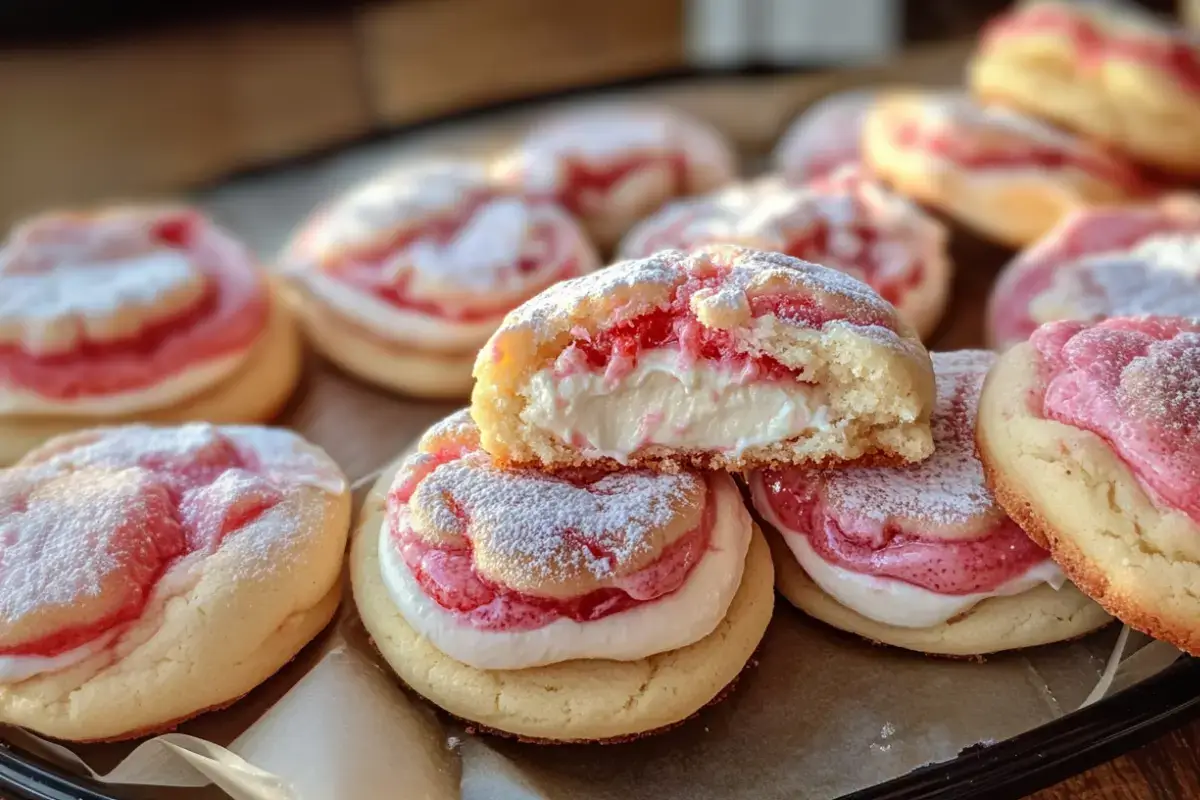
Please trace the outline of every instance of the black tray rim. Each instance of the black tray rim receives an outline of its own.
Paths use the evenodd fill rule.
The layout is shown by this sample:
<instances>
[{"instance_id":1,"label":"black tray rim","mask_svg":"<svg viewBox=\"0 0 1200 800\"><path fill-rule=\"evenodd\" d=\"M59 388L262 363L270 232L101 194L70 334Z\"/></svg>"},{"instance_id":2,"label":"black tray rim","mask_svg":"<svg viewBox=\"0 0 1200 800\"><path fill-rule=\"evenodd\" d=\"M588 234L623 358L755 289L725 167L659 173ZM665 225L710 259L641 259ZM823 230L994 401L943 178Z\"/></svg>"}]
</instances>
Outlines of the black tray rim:
<instances>
[{"instance_id":1,"label":"black tray rim","mask_svg":"<svg viewBox=\"0 0 1200 800\"><path fill-rule=\"evenodd\" d=\"M998 743L970 748L951 761L924 767L877 785L842 796L839 800L1004 800L1020 798L1114 758L1200 716L1200 695L1195 688L1200 677L1200 659L1188 656L1181 659L1158 674L1105 699L1039 727ZM123 800L102 783L89 778L64 774L44 758L0 746L0 788L16 792L21 800Z\"/></svg>"},{"instance_id":2,"label":"black tray rim","mask_svg":"<svg viewBox=\"0 0 1200 800\"><path fill-rule=\"evenodd\" d=\"M923 766L907 774L833 800L1015 800L1097 766L1200 717L1200 658L1184 656L1163 671L1118 693L1031 730L999 742L969 748L950 761ZM196 189L201 192L246 175L261 174L321 159L360 144L512 109L534 106L556 100L657 85L665 86L706 78L748 78L811 71L815 74L834 70L816 64L812 71L796 65L781 68L756 65L738 69L683 69L625 80L543 93L534 96L468 108L382 131L298 157L242 171ZM88 777L61 772L51 761L0 742L0 789L21 800L125 800L119 795L109 794L113 787ZM881 64L862 64L863 71L878 70ZM929 51L940 47L934 44L913 49Z\"/></svg>"}]
</instances>

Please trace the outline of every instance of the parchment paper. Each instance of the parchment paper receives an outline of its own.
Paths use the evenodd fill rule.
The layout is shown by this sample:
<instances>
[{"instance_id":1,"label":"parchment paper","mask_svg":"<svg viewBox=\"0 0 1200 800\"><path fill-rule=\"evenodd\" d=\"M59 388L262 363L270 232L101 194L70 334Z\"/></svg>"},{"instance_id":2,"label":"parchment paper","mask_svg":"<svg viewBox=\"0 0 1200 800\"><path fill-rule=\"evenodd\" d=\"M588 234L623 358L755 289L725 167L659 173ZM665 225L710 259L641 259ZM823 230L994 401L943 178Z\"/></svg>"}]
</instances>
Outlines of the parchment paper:
<instances>
[{"instance_id":1,"label":"parchment paper","mask_svg":"<svg viewBox=\"0 0 1200 800\"><path fill-rule=\"evenodd\" d=\"M12 729L0 733L9 743L109 783L119 797L291 800L426 798L430 800L629 800L633 798L830 798L905 774L918 766L954 758L965 747L999 741L1035 727L1163 669L1179 655L1171 648L1122 635L1119 669L1097 686L1120 633L1115 627L1077 642L989 658L985 663L934 659L868 644L813 622L782 600L755 661L728 698L672 732L627 744L606 746L540 746L472 735L404 690L374 654L348 603L338 623L272 680L229 709L188 722L178 732L143 743L62 747ZM433 128L371 144L287 170L243 178L202 194L199 202L271 261L289 232L318 202L388 163L433 152L487 153L507 141L532 112L527 110ZM301 389L281 421L325 448L359 486L360 501L374 474L456 406L400 400L355 381L313 357ZM899 66L834 76L709 80L641 91L639 96L680 106L711 120L739 142L752 165L797 110L830 90L882 81L955 83L965 48L959 45L911 57ZM983 303L990 281L1009 254L960 234L953 241L958 277L950 319L934 343L941 350L980 345Z\"/></svg>"}]
</instances>

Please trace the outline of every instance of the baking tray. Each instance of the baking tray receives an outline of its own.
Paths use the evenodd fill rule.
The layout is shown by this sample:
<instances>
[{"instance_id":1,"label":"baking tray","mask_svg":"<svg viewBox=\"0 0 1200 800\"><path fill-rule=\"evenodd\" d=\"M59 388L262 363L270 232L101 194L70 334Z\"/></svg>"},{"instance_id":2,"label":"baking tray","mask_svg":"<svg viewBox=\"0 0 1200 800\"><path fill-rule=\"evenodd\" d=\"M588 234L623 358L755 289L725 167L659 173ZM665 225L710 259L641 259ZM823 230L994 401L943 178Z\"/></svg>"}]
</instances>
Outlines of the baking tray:
<instances>
[{"instance_id":1,"label":"baking tray","mask_svg":"<svg viewBox=\"0 0 1200 800\"><path fill-rule=\"evenodd\" d=\"M1200 715L1200 659L1182 658L1157 674L1098 702L1013 737L964 749L953 758L843 796L841 800L947 800L1021 797L1131 749ZM241 235L266 258L276 251L284 235L312 206L313 198L336 190L378 168L380 161L436 150L483 153L500 147L550 99L542 98L423 123L377 141L360 143L341 152L244 176L198 193L198 202ZM882 81L953 84L961 66L964 49L952 47L906 61L902 66L835 75L803 76L778 74L678 76L613 89L622 94L646 95L704 116L722 125L742 150L749 164L759 163L785 123L805 104L836 89ZM35 754L0 745L0 789L6 796L44 800L124 800L211 797L211 790L116 787L70 774ZM981 345L983 306L993 277L1011 254L956 230L952 238L952 255L958 268L952 311L932 342L933 348L950 349ZM330 367L315 363L286 419L294 421L304 413L305 395ZM443 405L427 405L410 415L404 436L410 438L447 408ZM347 444L343 453L334 452L353 479L379 465L367 463ZM487 128L487 136L471 136L473 128ZM305 191L288 191L293 181ZM776 614L791 612L784 604Z\"/></svg>"}]
</instances>

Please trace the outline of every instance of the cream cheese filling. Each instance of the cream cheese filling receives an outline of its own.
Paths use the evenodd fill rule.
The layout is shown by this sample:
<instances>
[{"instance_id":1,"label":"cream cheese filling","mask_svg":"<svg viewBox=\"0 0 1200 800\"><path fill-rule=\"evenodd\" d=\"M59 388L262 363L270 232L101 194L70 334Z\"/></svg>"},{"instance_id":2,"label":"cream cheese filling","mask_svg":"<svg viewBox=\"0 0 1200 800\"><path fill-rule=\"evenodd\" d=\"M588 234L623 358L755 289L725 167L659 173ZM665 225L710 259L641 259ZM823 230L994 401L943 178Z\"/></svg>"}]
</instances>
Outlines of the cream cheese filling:
<instances>
[{"instance_id":1,"label":"cream cheese filling","mask_svg":"<svg viewBox=\"0 0 1200 800\"><path fill-rule=\"evenodd\" d=\"M817 554L804 534L784 533L784 539L800 565L818 586L841 604L867 618L883 624L904 628L929 628L946 622L964 613L988 598L1021 594L1045 583L1059 590L1066 582L1065 576L1053 562L1046 559L991 591L961 595L942 594L895 579L858 573L830 563Z\"/></svg>"},{"instance_id":2,"label":"cream cheese filling","mask_svg":"<svg viewBox=\"0 0 1200 800\"><path fill-rule=\"evenodd\" d=\"M704 360L684 367L679 350L664 347L639 353L637 366L619 380L609 381L602 372L584 370L559 376L552 367L536 372L521 393L527 402L520 418L527 424L583 449L588 456L606 456L623 463L639 449L653 445L702 450L717 450L737 456L754 447L783 441L808 431L829 429L828 402L823 389L798 382L748 380L737 370Z\"/></svg>"},{"instance_id":3,"label":"cream cheese filling","mask_svg":"<svg viewBox=\"0 0 1200 800\"><path fill-rule=\"evenodd\" d=\"M516 631L489 631L474 628L429 598L422 590L396 548L386 526L386 518L381 524L378 545L382 578L388 594L407 623L442 652L460 662L479 669L521 669L578 659L600 659L632 661L691 645L713 632L726 614L741 582L753 526L735 484L728 475L717 475L711 481L715 514L709 547L676 592L600 619L581 623L564 617L537 629Z\"/></svg>"},{"instance_id":4,"label":"cream cheese filling","mask_svg":"<svg viewBox=\"0 0 1200 800\"><path fill-rule=\"evenodd\" d=\"M749 481L755 498L755 506L778 532L808 576L826 593L843 605L870 620L895 627L919 629L932 627L946 622L967 611L988 598L1020 594L1045 583L1058 590L1067 583L1061 569L1048 558L989 592L955 595L942 594L896 579L859 573L828 562L815 551L805 535L783 525L774 513L761 487L761 481L757 476Z\"/></svg>"}]
</instances>

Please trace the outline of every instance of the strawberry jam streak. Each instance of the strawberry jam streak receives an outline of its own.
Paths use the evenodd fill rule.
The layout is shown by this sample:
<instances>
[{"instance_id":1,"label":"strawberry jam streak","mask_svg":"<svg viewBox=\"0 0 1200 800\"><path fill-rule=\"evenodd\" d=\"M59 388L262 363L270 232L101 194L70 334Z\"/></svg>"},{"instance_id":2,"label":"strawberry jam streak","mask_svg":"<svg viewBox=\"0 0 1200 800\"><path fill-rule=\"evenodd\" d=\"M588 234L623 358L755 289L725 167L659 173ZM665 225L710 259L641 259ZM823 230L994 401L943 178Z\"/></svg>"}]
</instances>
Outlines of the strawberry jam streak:
<instances>
[{"instance_id":1,"label":"strawberry jam streak","mask_svg":"<svg viewBox=\"0 0 1200 800\"><path fill-rule=\"evenodd\" d=\"M1158 35L1132 32L1116 35L1103 32L1095 22L1072 10L1048 5L1040 5L997 19L984 28L983 45L1006 38L1041 33L1061 35L1069 39L1083 67L1090 70L1098 69L1107 60L1120 60L1138 63L1169 74L1184 90L1200 95L1200 49L1165 32Z\"/></svg>"},{"instance_id":2,"label":"strawberry jam streak","mask_svg":"<svg viewBox=\"0 0 1200 800\"><path fill-rule=\"evenodd\" d=\"M1029 140L1019 145L987 146L969 131L960 132L929 128L924 122L909 119L898 123L892 131L892 138L897 147L908 149L920 149L969 169L1020 169L1032 167L1051 170L1074 168L1121 187L1134 194L1147 192L1146 182L1136 169L1113 158L1106 158L1099 154Z\"/></svg>"},{"instance_id":3,"label":"strawberry jam streak","mask_svg":"<svg viewBox=\"0 0 1200 800\"><path fill-rule=\"evenodd\" d=\"M356 248L333 257L322 266L331 275L384 301L397 308L434 317L463 322L474 322L501 317L513 308L511 302L498 303L483 295L478 302L463 306L461 297L453 308L434 301L413 296L411 292L414 270L407 270L397 277L388 274L388 267L417 243L449 245L482 207L502 197L494 192L482 191L464 201L462 209L435 216L419 225L399 228L367 247ZM533 296L557 282L581 274L581 263L577 254L564 252L564 232L555 220L542 219L533 225L523 246L524 251L544 254L538 257L526 254L505 268L521 276L533 274L544 268L546 261L562 256L561 268L528 288L528 295Z\"/></svg>"},{"instance_id":4,"label":"strawberry jam streak","mask_svg":"<svg viewBox=\"0 0 1200 800\"><path fill-rule=\"evenodd\" d=\"M1154 207L1136 208L1090 209L1073 218L1061 235L1036 246L1020 256L1004 271L997 283L989 307L989 328L997 345L1003 346L1027 340L1039 325L1030 315L1030 307L1034 300L1050 288L1059 269L1072 269L1087 256L1131 250L1144 240L1154 236L1176 233L1200 234L1200 218L1188 219Z\"/></svg>"},{"instance_id":5,"label":"strawberry jam streak","mask_svg":"<svg viewBox=\"0 0 1200 800\"><path fill-rule=\"evenodd\" d=\"M586 216L593 211L598 199L606 198L615 187L638 172L664 166L668 168L670 175L669 193L672 197L689 193L687 160L682 154L670 154L656 155L645 154L628 156L615 161L598 164L577 156L566 155L561 158L563 175L557 201L576 216Z\"/></svg>"},{"instance_id":6,"label":"strawberry jam streak","mask_svg":"<svg viewBox=\"0 0 1200 800\"><path fill-rule=\"evenodd\" d=\"M765 471L761 476L762 490L775 516L788 531L805 537L815 552L827 563L861 574L898 580L943 595L962 595L991 592L1046 560L1047 554L1007 517L985 535L975 539L957 540L934 538L922 539L885 524L881 532L849 530L848 521L835 519L820 496L819 481L803 470Z\"/></svg>"},{"instance_id":7,"label":"strawberry jam streak","mask_svg":"<svg viewBox=\"0 0 1200 800\"><path fill-rule=\"evenodd\" d=\"M1200 524L1200 320L1168 317L1112 318L1090 326L1079 322L1051 322L1039 328L1029 340L1041 357L1043 391L1040 413L1046 418L1089 431L1103 438L1156 498Z\"/></svg>"},{"instance_id":8,"label":"strawberry jam streak","mask_svg":"<svg viewBox=\"0 0 1200 800\"><path fill-rule=\"evenodd\" d=\"M536 629L562 619L584 622L593 621L658 600L678 590L709 547L715 516L713 494L710 490L699 526L670 543L654 562L620 581L621 587L604 588L571 598L548 598L514 590L482 577L475 568L470 541L463 547L436 547L423 542L405 523L405 516L389 511L389 531L394 545L426 596L476 629L491 631L519 631ZM461 450L449 450L425 457L392 492L388 508L405 507L421 481L438 467L466 454ZM616 570L615 556L597 543L569 530L562 532L563 539L588 550L590 559L605 560ZM558 474L563 479L584 487L603 477L603 473L579 469ZM470 519L463 519L465 529Z\"/></svg>"},{"instance_id":9,"label":"strawberry jam streak","mask_svg":"<svg viewBox=\"0 0 1200 800\"><path fill-rule=\"evenodd\" d=\"M589 337L576 339L567 351L583 354L587 367L604 371L608 380L618 380L636 367L640 352L667 347L678 347L685 366L701 360L713 361L740 370L744 380L803 380L803 375L765 354L752 354L739 351L733 332L703 326L690 310L690 298L699 290L719 287L723 279L723 270L714 275L690 280L678 289L669 306L649 312L601 331ZM809 295L794 294L751 297L750 308L754 318L770 314L794 324L819 329L829 322L841 319L860 325L876 325L891 329L885 310L859 305L845 318L833 316ZM565 357L555 367L566 367L568 372L584 366L576 360Z\"/></svg>"},{"instance_id":10,"label":"strawberry jam streak","mask_svg":"<svg viewBox=\"0 0 1200 800\"><path fill-rule=\"evenodd\" d=\"M161 320L122 340L98 343L82 339L72 351L48 356L29 353L18 345L0 345L0 388L6 385L24 388L40 396L59 400L98 397L149 388L191 365L230 355L251 346L266 324L268 305L267 294L249 264L231 259L226 243L215 243L213 237L222 235L205 229L208 223L195 212L175 212L154 222L151 237L160 247L181 250L206 274L208 285L203 299L173 318ZM19 260L22 254L14 252L11 257Z\"/></svg>"},{"instance_id":11,"label":"strawberry jam streak","mask_svg":"<svg viewBox=\"0 0 1200 800\"><path fill-rule=\"evenodd\" d=\"M0 648L0 656L52 657L82 646L141 618L159 580L179 560L196 552L214 553L227 536L249 524L283 500L283 494L266 478L256 473L257 456L239 449L232 441L218 435L212 445L188 456L169 453L150 454L123 466L145 470L141 496L146 512L121 527L105 553L92 556L117 559L123 574L121 603L110 614L82 625L65 628L33 640ZM0 510L0 531L21 524L21 514L28 510L28 498L17 498L17 504ZM7 582L5 571L34 569L33 565L7 563L5 542L0 542L0 585ZM70 565L64 562L62 580L71 580ZM86 600L87 590L80 590L80 601ZM80 525L82 521L73 519L69 524Z\"/></svg>"}]
</instances>

